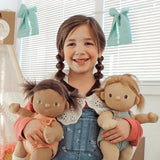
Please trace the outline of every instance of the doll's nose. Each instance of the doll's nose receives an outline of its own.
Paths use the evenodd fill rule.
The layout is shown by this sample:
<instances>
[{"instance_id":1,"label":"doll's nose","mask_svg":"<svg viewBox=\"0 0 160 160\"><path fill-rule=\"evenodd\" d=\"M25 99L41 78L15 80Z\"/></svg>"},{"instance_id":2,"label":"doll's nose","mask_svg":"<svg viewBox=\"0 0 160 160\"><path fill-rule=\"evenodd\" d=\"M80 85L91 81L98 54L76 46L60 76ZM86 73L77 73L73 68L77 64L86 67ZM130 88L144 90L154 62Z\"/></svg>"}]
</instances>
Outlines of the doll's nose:
<instances>
[{"instance_id":1,"label":"doll's nose","mask_svg":"<svg viewBox=\"0 0 160 160\"><path fill-rule=\"evenodd\" d=\"M116 100L120 100L120 96L116 96Z\"/></svg>"},{"instance_id":2,"label":"doll's nose","mask_svg":"<svg viewBox=\"0 0 160 160\"><path fill-rule=\"evenodd\" d=\"M48 107L50 107L50 105L51 104L47 103L45 105L46 109Z\"/></svg>"}]
</instances>

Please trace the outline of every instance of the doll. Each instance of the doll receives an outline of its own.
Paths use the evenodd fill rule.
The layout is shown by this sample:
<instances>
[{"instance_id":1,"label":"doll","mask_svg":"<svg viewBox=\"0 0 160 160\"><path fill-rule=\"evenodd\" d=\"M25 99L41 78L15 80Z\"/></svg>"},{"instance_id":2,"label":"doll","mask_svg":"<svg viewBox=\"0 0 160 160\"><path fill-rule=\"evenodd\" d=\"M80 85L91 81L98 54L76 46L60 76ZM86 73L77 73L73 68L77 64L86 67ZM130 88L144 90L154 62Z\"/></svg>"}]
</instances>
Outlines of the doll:
<instances>
[{"instance_id":1,"label":"doll","mask_svg":"<svg viewBox=\"0 0 160 160\"><path fill-rule=\"evenodd\" d=\"M132 75L128 74L123 74L125 75L116 75L108 77L104 83L104 87L95 90L99 98L106 104L109 109L108 111L104 112L102 112L98 118L98 123L101 128L101 130L98 139L98 144L103 154L103 160L129 160L131 156L132 152L132 146L127 141L123 141L115 144L110 143L110 142L103 139L101 133L102 129L107 130L111 129L115 127L116 127L117 121L114 119L123 118L129 118L129 117L133 118L137 120L141 123L152 123L157 122L158 118L157 114L151 112L147 114L130 115L132 113L128 110L132 108L132 107L136 105L139 110L141 111L144 105L144 98L142 94L140 94L140 91L138 85L136 81L136 77Z\"/></svg>"},{"instance_id":2,"label":"doll","mask_svg":"<svg viewBox=\"0 0 160 160\"><path fill-rule=\"evenodd\" d=\"M57 151L58 143L63 137L63 129L60 124L56 121L56 117L60 115L65 111L63 110L68 110L70 106L76 107L77 106L76 99L78 96L77 91L72 92L74 93L69 93L67 89L62 83L52 79L48 79L42 81L37 84L34 82L27 82L24 86L24 93L28 93L27 94L26 98L30 98L30 101L32 104L35 112L33 112L24 108L20 107L20 104L14 103L12 103L9 107L10 112L17 114L21 117L32 117L40 120L44 126L43 135L44 133L44 138L46 142L45 146L42 145L37 143L36 147L31 146L31 144L26 140L19 140L17 143L14 153L16 157L18 157L25 158L21 155L26 156L28 152L29 153L31 154L31 160L37 160L42 159L41 155L44 155L51 155L49 156L48 156L48 160L49 160L54 157ZM38 149L41 149L41 154L36 154ZM34 158L32 158L32 154L34 150ZM44 159L47 160L46 158Z\"/></svg>"}]
</instances>

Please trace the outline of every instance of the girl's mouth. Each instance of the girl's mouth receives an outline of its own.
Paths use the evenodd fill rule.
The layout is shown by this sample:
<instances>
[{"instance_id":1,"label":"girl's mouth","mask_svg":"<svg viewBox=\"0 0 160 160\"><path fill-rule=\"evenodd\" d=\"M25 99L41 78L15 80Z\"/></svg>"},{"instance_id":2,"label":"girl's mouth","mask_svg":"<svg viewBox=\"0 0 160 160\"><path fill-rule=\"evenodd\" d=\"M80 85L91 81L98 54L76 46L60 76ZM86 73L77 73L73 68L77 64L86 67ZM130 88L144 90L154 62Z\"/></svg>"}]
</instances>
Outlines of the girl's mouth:
<instances>
[{"instance_id":1,"label":"girl's mouth","mask_svg":"<svg viewBox=\"0 0 160 160\"><path fill-rule=\"evenodd\" d=\"M83 64L87 62L89 59L90 58L76 58L78 59L73 59L73 61L79 64Z\"/></svg>"}]
</instances>

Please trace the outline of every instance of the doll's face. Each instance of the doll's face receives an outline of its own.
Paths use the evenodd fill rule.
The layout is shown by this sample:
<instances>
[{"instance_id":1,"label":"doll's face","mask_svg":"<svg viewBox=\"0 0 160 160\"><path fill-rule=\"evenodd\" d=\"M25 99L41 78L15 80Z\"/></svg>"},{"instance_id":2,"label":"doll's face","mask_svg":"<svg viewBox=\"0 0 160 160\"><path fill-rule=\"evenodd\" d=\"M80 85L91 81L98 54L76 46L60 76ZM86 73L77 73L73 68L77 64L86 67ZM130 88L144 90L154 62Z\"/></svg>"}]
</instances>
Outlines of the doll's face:
<instances>
[{"instance_id":1,"label":"doll's face","mask_svg":"<svg viewBox=\"0 0 160 160\"><path fill-rule=\"evenodd\" d=\"M33 100L33 105L34 109L36 112L46 116L52 117L56 117L58 115L62 114L64 110L68 107L68 103L60 94L55 91L51 89L44 89L46 90L41 90L34 93Z\"/></svg>"},{"instance_id":2,"label":"doll's face","mask_svg":"<svg viewBox=\"0 0 160 160\"><path fill-rule=\"evenodd\" d=\"M135 101L137 97L135 93L127 86L123 85L120 83L115 83L110 85L105 88L104 97L105 102L109 108L110 107L112 109L122 111L126 111L128 110L135 105Z\"/></svg>"}]
</instances>

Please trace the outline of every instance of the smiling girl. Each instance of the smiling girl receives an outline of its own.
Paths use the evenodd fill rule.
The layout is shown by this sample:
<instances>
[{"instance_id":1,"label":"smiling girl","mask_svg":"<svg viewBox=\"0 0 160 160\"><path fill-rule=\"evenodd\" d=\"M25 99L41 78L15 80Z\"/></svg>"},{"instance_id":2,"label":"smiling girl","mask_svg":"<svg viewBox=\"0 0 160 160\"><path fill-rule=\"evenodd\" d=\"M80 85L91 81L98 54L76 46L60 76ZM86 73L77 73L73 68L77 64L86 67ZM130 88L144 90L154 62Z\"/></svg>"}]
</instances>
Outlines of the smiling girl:
<instances>
[{"instance_id":1,"label":"smiling girl","mask_svg":"<svg viewBox=\"0 0 160 160\"><path fill-rule=\"evenodd\" d=\"M70 110L66 111L60 116L56 119L62 124L64 132L64 139L60 142L58 151L56 155L53 159L58 160L102 160L102 154L100 150L97 145L97 140L99 129L97 122L97 118L100 113L106 110L106 108L101 101L96 95L93 90L100 87L100 80L103 76L101 72L103 69L102 63L103 59L102 54L105 47L105 37L103 32L101 28L95 19L91 17L87 17L82 15L75 15L66 20L60 27L57 36L57 45L58 53L57 58L58 62L57 65L58 71L55 76L53 75L48 78L54 78L65 84L69 91L73 91L77 88L82 98L77 99L79 106L77 109L71 108ZM142 129L140 125L137 121L129 119L119 119L116 127L108 131L104 131L102 136L107 140L111 141L112 143L116 143L123 140L129 140L133 145L137 145L140 138L142 134ZM16 134L18 139L24 138L28 139L34 146L34 142L37 141L40 143L44 143L43 138L43 132L41 129L41 125L39 121L28 118L19 120L15 124L15 128ZM64 60L68 63L69 69L67 72L63 71L64 67ZM28 103L26 108L32 109L32 104ZM98 72L94 73L94 68L96 68Z\"/></svg>"}]
</instances>

